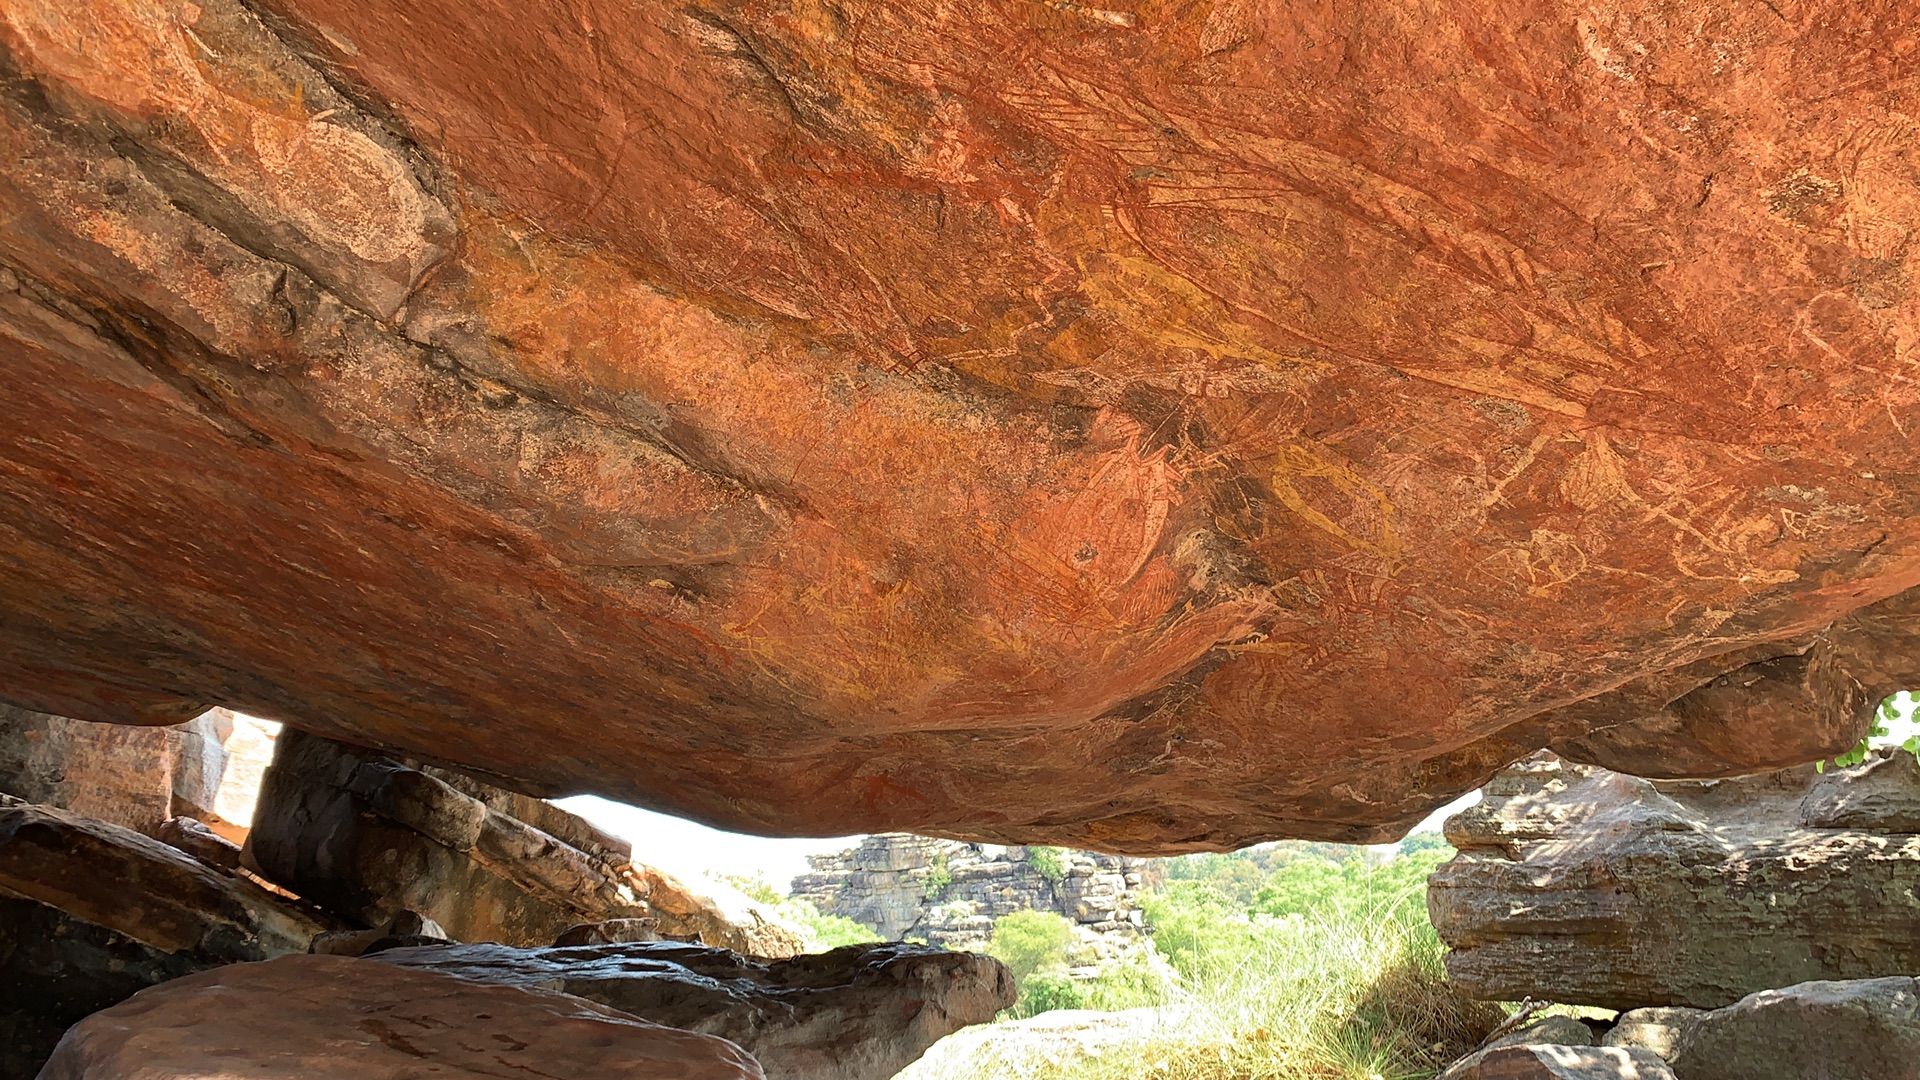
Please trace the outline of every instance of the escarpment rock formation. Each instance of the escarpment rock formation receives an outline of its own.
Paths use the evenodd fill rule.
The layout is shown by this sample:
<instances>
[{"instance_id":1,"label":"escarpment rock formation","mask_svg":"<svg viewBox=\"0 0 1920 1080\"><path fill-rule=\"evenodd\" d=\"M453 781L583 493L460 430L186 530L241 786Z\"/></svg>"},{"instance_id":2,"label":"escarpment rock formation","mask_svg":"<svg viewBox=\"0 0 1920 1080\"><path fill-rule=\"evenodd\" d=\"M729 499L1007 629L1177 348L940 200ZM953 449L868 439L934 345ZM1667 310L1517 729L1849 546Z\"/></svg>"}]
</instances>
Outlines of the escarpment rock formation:
<instances>
[{"instance_id":1,"label":"escarpment rock formation","mask_svg":"<svg viewBox=\"0 0 1920 1080\"><path fill-rule=\"evenodd\" d=\"M845 852L808 857L812 872L793 879L790 895L809 900L823 913L855 919L886 939L915 938L951 948L980 947L989 939L994 919L1013 912L1031 910L1055 912L1071 920L1088 938L1109 935L1128 938L1143 932L1138 902L1145 860L1049 849L1037 855L1028 849L952 841L901 834L875 834Z\"/></svg>"},{"instance_id":2,"label":"escarpment rock formation","mask_svg":"<svg viewBox=\"0 0 1920 1080\"><path fill-rule=\"evenodd\" d=\"M467 776L290 730L277 740L274 760L265 773L245 853L265 877L307 898L373 927L407 910L429 918L455 940L545 946L576 925L616 919L647 919L660 932L760 956L781 957L798 954L803 944L797 932L748 911L734 917L664 873L630 862L630 846L552 804L492 787Z\"/></svg>"},{"instance_id":3,"label":"escarpment rock formation","mask_svg":"<svg viewBox=\"0 0 1920 1080\"><path fill-rule=\"evenodd\" d=\"M1916 346L1914 139L1920 57L1907 0L1565 0L1102 3L710 0L606 10L551 0L3 0L0 7L0 698L47 713L118 723L177 723L215 703L490 775L539 795L588 790L748 831L827 836L886 829L1153 855L1279 838L1382 840L1541 745L1599 764L1696 777L1779 767L1844 749L1879 693L1916 683L1909 590L1920 583L1920 385L1904 373Z\"/></svg>"},{"instance_id":4,"label":"escarpment rock formation","mask_svg":"<svg viewBox=\"0 0 1920 1080\"><path fill-rule=\"evenodd\" d=\"M0 1078L32 1078L67 1028L87 1015L118 1003L142 988L214 967L305 952L313 936L337 926L316 912L287 903L244 878L223 874L181 852L124 827L0 796Z\"/></svg>"},{"instance_id":5,"label":"escarpment rock formation","mask_svg":"<svg viewBox=\"0 0 1920 1080\"><path fill-rule=\"evenodd\" d=\"M1647 781L1541 756L1504 772L1488 785L1483 803L1448 820L1447 837L1462 852L1432 875L1427 900L1434 924L1452 950L1446 961L1453 985L1470 996L1501 1001L1528 997L1621 1009L1649 1006L1722 1007L1755 992L1815 980L1871 979L1920 969L1920 763L1906 750L1882 750L1862 765L1819 775L1811 766L1735 779L1699 782Z\"/></svg>"},{"instance_id":6,"label":"escarpment rock formation","mask_svg":"<svg viewBox=\"0 0 1920 1080\"><path fill-rule=\"evenodd\" d=\"M560 991L660 1024L728 1039L752 1053L770 1080L887 1080L943 1037L967 1025L986 1022L1015 1002L1013 977L999 961L985 955L897 943L847 946L824 953L768 962L754 961L725 950L675 942L526 949L484 944L399 949L377 954L376 961L510 986Z\"/></svg>"},{"instance_id":7,"label":"escarpment rock formation","mask_svg":"<svg viewBox=\"0 0 1920 1080\"><path fill-rule=\"evenodd\" d=\"M120 1080L129 1076L163 1080L206 1076L355 1077L365 1080L410 1080L425 1075L459 1080L537 1076L558 1080L621 1077L667 1080L763 1080L751 1057L723 1039L657 1026L570 996L466 980L426 971L333 956L294 956L263 963L236 965L176 980L86 1019L65 1035L40 1080Z\"/></svg>"}]
</instances>

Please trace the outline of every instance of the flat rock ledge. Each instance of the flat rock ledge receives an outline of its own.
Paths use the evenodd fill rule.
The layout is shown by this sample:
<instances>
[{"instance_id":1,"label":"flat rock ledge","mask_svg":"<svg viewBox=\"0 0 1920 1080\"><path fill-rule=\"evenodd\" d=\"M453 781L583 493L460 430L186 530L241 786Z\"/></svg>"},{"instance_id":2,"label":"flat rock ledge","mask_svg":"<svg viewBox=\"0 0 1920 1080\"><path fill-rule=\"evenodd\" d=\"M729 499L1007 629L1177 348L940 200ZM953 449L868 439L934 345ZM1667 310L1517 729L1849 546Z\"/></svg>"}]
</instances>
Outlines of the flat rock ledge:
<instances>
[{"instance_id":1,"label":"flat rock ledge","mask_svg":"<svg viewBox=\"0 0 1920 1080\"><path fill-rule=\"evenodd\" d=\"M1906 751L1881 751L1863 765L1820 775L1811 766L1718 781L1646 781L1541 755L1495 776L1481 804L1447 821L1447 838L1462 852L1433 875L1427 901L1434 924L1452 951L1446 963L1455 987L1469 996L1490 1000L1538 999L1626 1010L1649 1006L1722 1007L1758 991L1816 980L1866 979L1920 972L1920 764Z\"/></svg>"},{"instance_id":2,"label":"flat rock ledge","mask_svg":"<svg viewBox=\"0 0 1920 1080\"><path fill-rule=\"evenodd\" d=\"M1609 1046L1636 1047L1666 1056L1678 1080L1804 1080L1826 1076L1854 1080L1920 1080L1920 981L1908 976L1856 981L1815 981L1750 995L1731 1006L1715 1010L1655 1009L1628 1011L1602 1041Z\"/></svg>"},{"instance_id":3,"label":"flat rock ledge","mask_svg":"<svg viewBox=\"0 0 1920 1080\"><path fill-rule=\"evenodd\" d=\"M762 1071L746 1052L719 1038L650 1024L577 998L459 978L410 967L331 956L289 956L277 960L224 967L151 988L74 1026L60 1042L39 1080L201 1080L208 1077L293 1078L345 1077L366 1080L497 1078L559 1080L762 1080Z\"/></svg>"},{"instance_id":4,"label":"flat rock ledge","mask_svg":"<svg viewBox=\"0 0 1920 1080\"><path fill-rule=\"evenodd\" d=\"M1015 1001L1015 986L1007 969L993 957L907 944L856 945L764 964L724 950L671 942L523 949L487 944L395 949L372 957L380 963L497 984L562 992L660 1024L726 1038L752 1052L772 1080L885 1080L920 1057L932 1043L965 1026L985 1022Z\"/></svg>"},{"instance_id":5,"label":"flat rock ledge","mask_svg":"<svg viewBox=\"0 0 1920 1080\"><path fill-rule=\"evenodd\" d=\"M69 1025L144 988L202 970L306 951L314 935L340 926L320 914L277 897L243 877L225 874L178 850L123 827L0 795L0 1077L32 1077Z\"/></svg>"},{"instance_id":6,"label":"flat rock ledge","mask_svg":"<svg viewBox=\"0 0 1920 1080\"><path fill-rule=\"evenodd\" d=\"M619 919L650 919L661 936L690 939L759 956L790 957L803 949L799 934L741 902L730 909L657 870L632 863L630 846L554 805L446 770L289 729L280 738L265 774L246 855L268 879L371 927L408 910L433 920L454 940L547 946L573 926Z\"/></svg>"}]
</instances>

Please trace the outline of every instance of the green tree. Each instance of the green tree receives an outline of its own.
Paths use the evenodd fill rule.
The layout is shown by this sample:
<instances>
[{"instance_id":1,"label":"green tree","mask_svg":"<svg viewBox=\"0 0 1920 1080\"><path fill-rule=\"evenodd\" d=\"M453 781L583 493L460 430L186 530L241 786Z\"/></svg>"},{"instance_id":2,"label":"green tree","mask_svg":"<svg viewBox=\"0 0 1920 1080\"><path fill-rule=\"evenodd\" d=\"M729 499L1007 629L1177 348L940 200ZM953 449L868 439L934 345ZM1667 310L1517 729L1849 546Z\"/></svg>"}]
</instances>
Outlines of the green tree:
<instances>
[{"instance_id":1,"label":"green tree","mask_svg":"<svg viewBox=\"0 0 1920 1080\"><path fill-rule=\"evenodd\" d=\"M1027 910L1011 913L996 919L986 951L1006 964L1018 983L1024 985L1031 976L1045 972L1064 972L1069 951L1074 939L1072 923L1056 913Z\"/></svg>"},{"instance_id":2,"label":"green tree","mask_svg":"<svg viewBox=\"0 0 1920 1080\"><path fill-rule=\"evenodd\" d=\"M1066 857L1063 849L1057 847L1038 846L1028 848L1028 862L1042 878L1052 885L1056 885L1064 878L1066 870Z\"/></svg>"}]
</instances>

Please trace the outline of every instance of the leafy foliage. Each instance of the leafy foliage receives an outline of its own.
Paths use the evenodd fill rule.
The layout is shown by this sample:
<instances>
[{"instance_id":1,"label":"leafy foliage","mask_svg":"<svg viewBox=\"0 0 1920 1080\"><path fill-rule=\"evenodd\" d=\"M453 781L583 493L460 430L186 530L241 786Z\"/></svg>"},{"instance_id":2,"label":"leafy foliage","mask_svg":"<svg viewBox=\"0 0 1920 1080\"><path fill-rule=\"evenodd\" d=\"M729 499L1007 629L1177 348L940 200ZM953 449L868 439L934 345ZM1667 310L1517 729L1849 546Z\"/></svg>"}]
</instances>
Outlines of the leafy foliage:
<instances>
[{"instance_id":1,"label":"leafy foliage","mask_svg":"<svg viewBox=\"0 0 1920 1080\"><path fill-rule=\"evenodd\" d=\"M947 853L943 851L936 853L928 873L924 880L924 894L928 900L936 900L943 896L952 884L953 880Z\"/></svg>"},{"instance_id":2,"label":"leafy foliage","mask_svg":"<svg viewBox=\"0 0 1920 1080\"><path fill-rule=\"evenodd\" d=\"M1064 972L1074 939L1072 923L1056 913L1027 910L1011 913L996 919L986 951L1006 964L1016 980L1023 986L1032 975L1047 972Z\"/></svg>"},{"instance_id":3,"label":"leafy foliage","mask_svg":"<svg viewBox=\"0 0 1920 1080\"><path fill-rule=\"evenodd\" d=\"M1905 718L1906 710L1902 708L1903 699L1910 697L1905 691L1887 697L1878 706L1868 732L1854 747L1831 760L1832 765L1842 768L1850 767L1864 762L1875 746L1889 739L1891 731L1889 726ZM1910 752L1920 756L1920 735L1915 735L1899 745ZM1823 760L1816 763L1816 770L1823 774L1830 762Z\"/></svg>"},{"instance_id":4,"label":"leafy foliage","mask_svg":"<svg viewBox=\"0 0 1920 1080\"><path fill-rule=\"evenodd\" d=\"M1424 878L1451 851L1442 845L1415 844L1402 856L1383 860L1377 852L1304 845L1255 853L1168 860L1166 888L1144 901L1154 933L1149 942L1104 967L1074 995L1043 974L1026 979L1017 1015L1027 1016L1048 1007L1157 1008L1129 1014L1124 1037L1086 1049L1037 1049L1034 1042L992 1043L961 1058L930 1060L917 1080L1122 1080L1425 1080L1476 1044L1503 1016L1495 1006L1461 1000L1447 987L1442 960L1444 951L1426 916ZM1231 864L1237 860L1254 866L1257 876Z\"/></svg>"},{"instance_id":5,"label":"leafy foliage","mask_svg":"<svg viewBox=\"0 0 1920 1080\"><path fill-rule=\"evenodd\" d=\"M765 907L777 918L800 932L805 940L809 951L822 951L850 944L858 944L880 941L880 937L873 929L852 919L822 913L812 902L805 899L784 897L776 887L759 874L750 875L720 875L719 881L738 890Z\"/></svg>"},{"instance_id":6,"label":"leafy foliage","mask_svg":"<svg viewBox=\"0 0 1920 1080\"><path fill-rule=\"evenodd\" d=\"M1064 878L1066 870L1066 857L1063 849L1056 847L1036 846L1028 848L1028 863L1051 885L1057 885Z\"/></svg>"},{"instance_id":7,"label":"leafy foliage","mask_svg":"<svg viewBox=\"0 0 1920 1080\"><path fill-rule=\"evenodd\" d=\"M1082 984L1062 973L1034 973L1020 984L1019 997L1011 1011L1013 1018L1024 1018L1059 1009L1081 1009L1087 1004L1088 992Z\"/></svg>"}]
</instances>

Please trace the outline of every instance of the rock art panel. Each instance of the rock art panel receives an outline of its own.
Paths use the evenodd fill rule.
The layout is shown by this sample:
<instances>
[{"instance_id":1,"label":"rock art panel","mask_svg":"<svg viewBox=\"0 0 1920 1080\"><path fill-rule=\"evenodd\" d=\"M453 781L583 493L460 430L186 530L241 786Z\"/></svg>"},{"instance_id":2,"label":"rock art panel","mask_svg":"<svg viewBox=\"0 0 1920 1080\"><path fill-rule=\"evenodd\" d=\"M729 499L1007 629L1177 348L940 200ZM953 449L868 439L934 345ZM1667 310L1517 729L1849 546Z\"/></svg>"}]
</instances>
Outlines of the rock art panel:
<instances>
[{"instance_id":1,"label":"rock art panel","mask_svg":"<svg viewBox=\"0 0 1920 1080\"><path fill-rule=\"evenodd\" d=\"M1853 653L1826 629L1920 584L1913 246L1920 206L1910 162L1920 61L1906 1L1499 0L1438 10L1424 0L1327 0L1317 5L703 0L607 16L561 0L10 0L0 7L0 335L8 391L0 444L0 698L42 712L105 722L182 722L216 703L553 795L590 791L736 828L804 836L894 830L1153 855L1278 839L1384 840L1543 745L1599 764L1705 776L1778 768L1841 750L1858 736L1860 698L1915 684L1908 622L1875 622L1885 649Z\"/></svg>"},{"instance_id":2,"label":"rock art panel","mask_svg":"<svg viewBox=\"0 0 1920 1080\"><path fill-rule=\"evenodd\" d=\"M1862 765L1818 775L1813 766L1717 781L1646 781L1541 755L1495 776L1481 804L1448 820L1447 837L1461 852L1431 877L1427 903L1435 926L1452 950L1446 962L1452 983L1469 996L1495 1001L1527 997L1620 1009L1654 1006L1722 1007L1758 991L1817 979L1865 979L1920 969L1920 836L1910 830L1911 794L1901 787L1920 776L1920 766L1906 750L1882 750Z\"/></svg>"},{"instance_id":3,"label":"rock art panel","mask_svg":"<svg viewBox=\"0 0 1920 1080\"><path fill-rule=\"evenodd\" d=\"M0 1077L32 1078L68 1026L151 985L212 967L306 951L313 937L338 925L320 914L286 903L249 881L223 874L173 848L127 829L62 810L0 796Z\"/></svg>"},{"instance_id":4,"label":"rock art panel","mask_svg":"<svg viewBox=\"0 0 1920 1080\"><path fill-rule=\"evenodd\" d=\"M798 933L748 912L735 919L666 874L628 862L628 846L557 807L450 772L291 730L281 734L261 788L245 853L265 878L372 928L406 910L430 919L456 940L544 946L576 924L623 918L651 919L662 930L757 955L788 956L801 950Z\"/></svg>"},{"instance_id":5,"label":"rock art panel","mask_svg":"<svg viewBox=\"0 0 1920 1080\"><path fill-rule=\"evenodd\" d=\"M725 1038L753 1053L770 1080L886 1080L922 1055L936 1041L967 1025L985 1023L1014 1002L1017 993L1010 973L998 960L982 955L900 943L853 946L771 962L757 962L725 950L678 943L636 943L522 950L496 945L464 945L398 949L375 955L377 962L493 983L563 992L663 1025Z\"/></svg>"},{"instance_id":6,"label":"rock art panel","mask_svg":"<svg viewBox=\"0 0 1920 1080\"><path fill-rule=\"evenodd\" d=\"M539 1076L563 1080L614 1077L654 1080L762 1080L763 1073L748 1054L724 1040L650 1024L571 996L459 979L432 972L335 956L290 956L267 962L234 965L173 981L85 1019L66 1034L42 1074L42 1080L110 1080L132 1076L168 1080L218 1075L363 1077L367 1080L406 1080L425 1074L459 1079Z\"/></svg>"}]
</instances>

